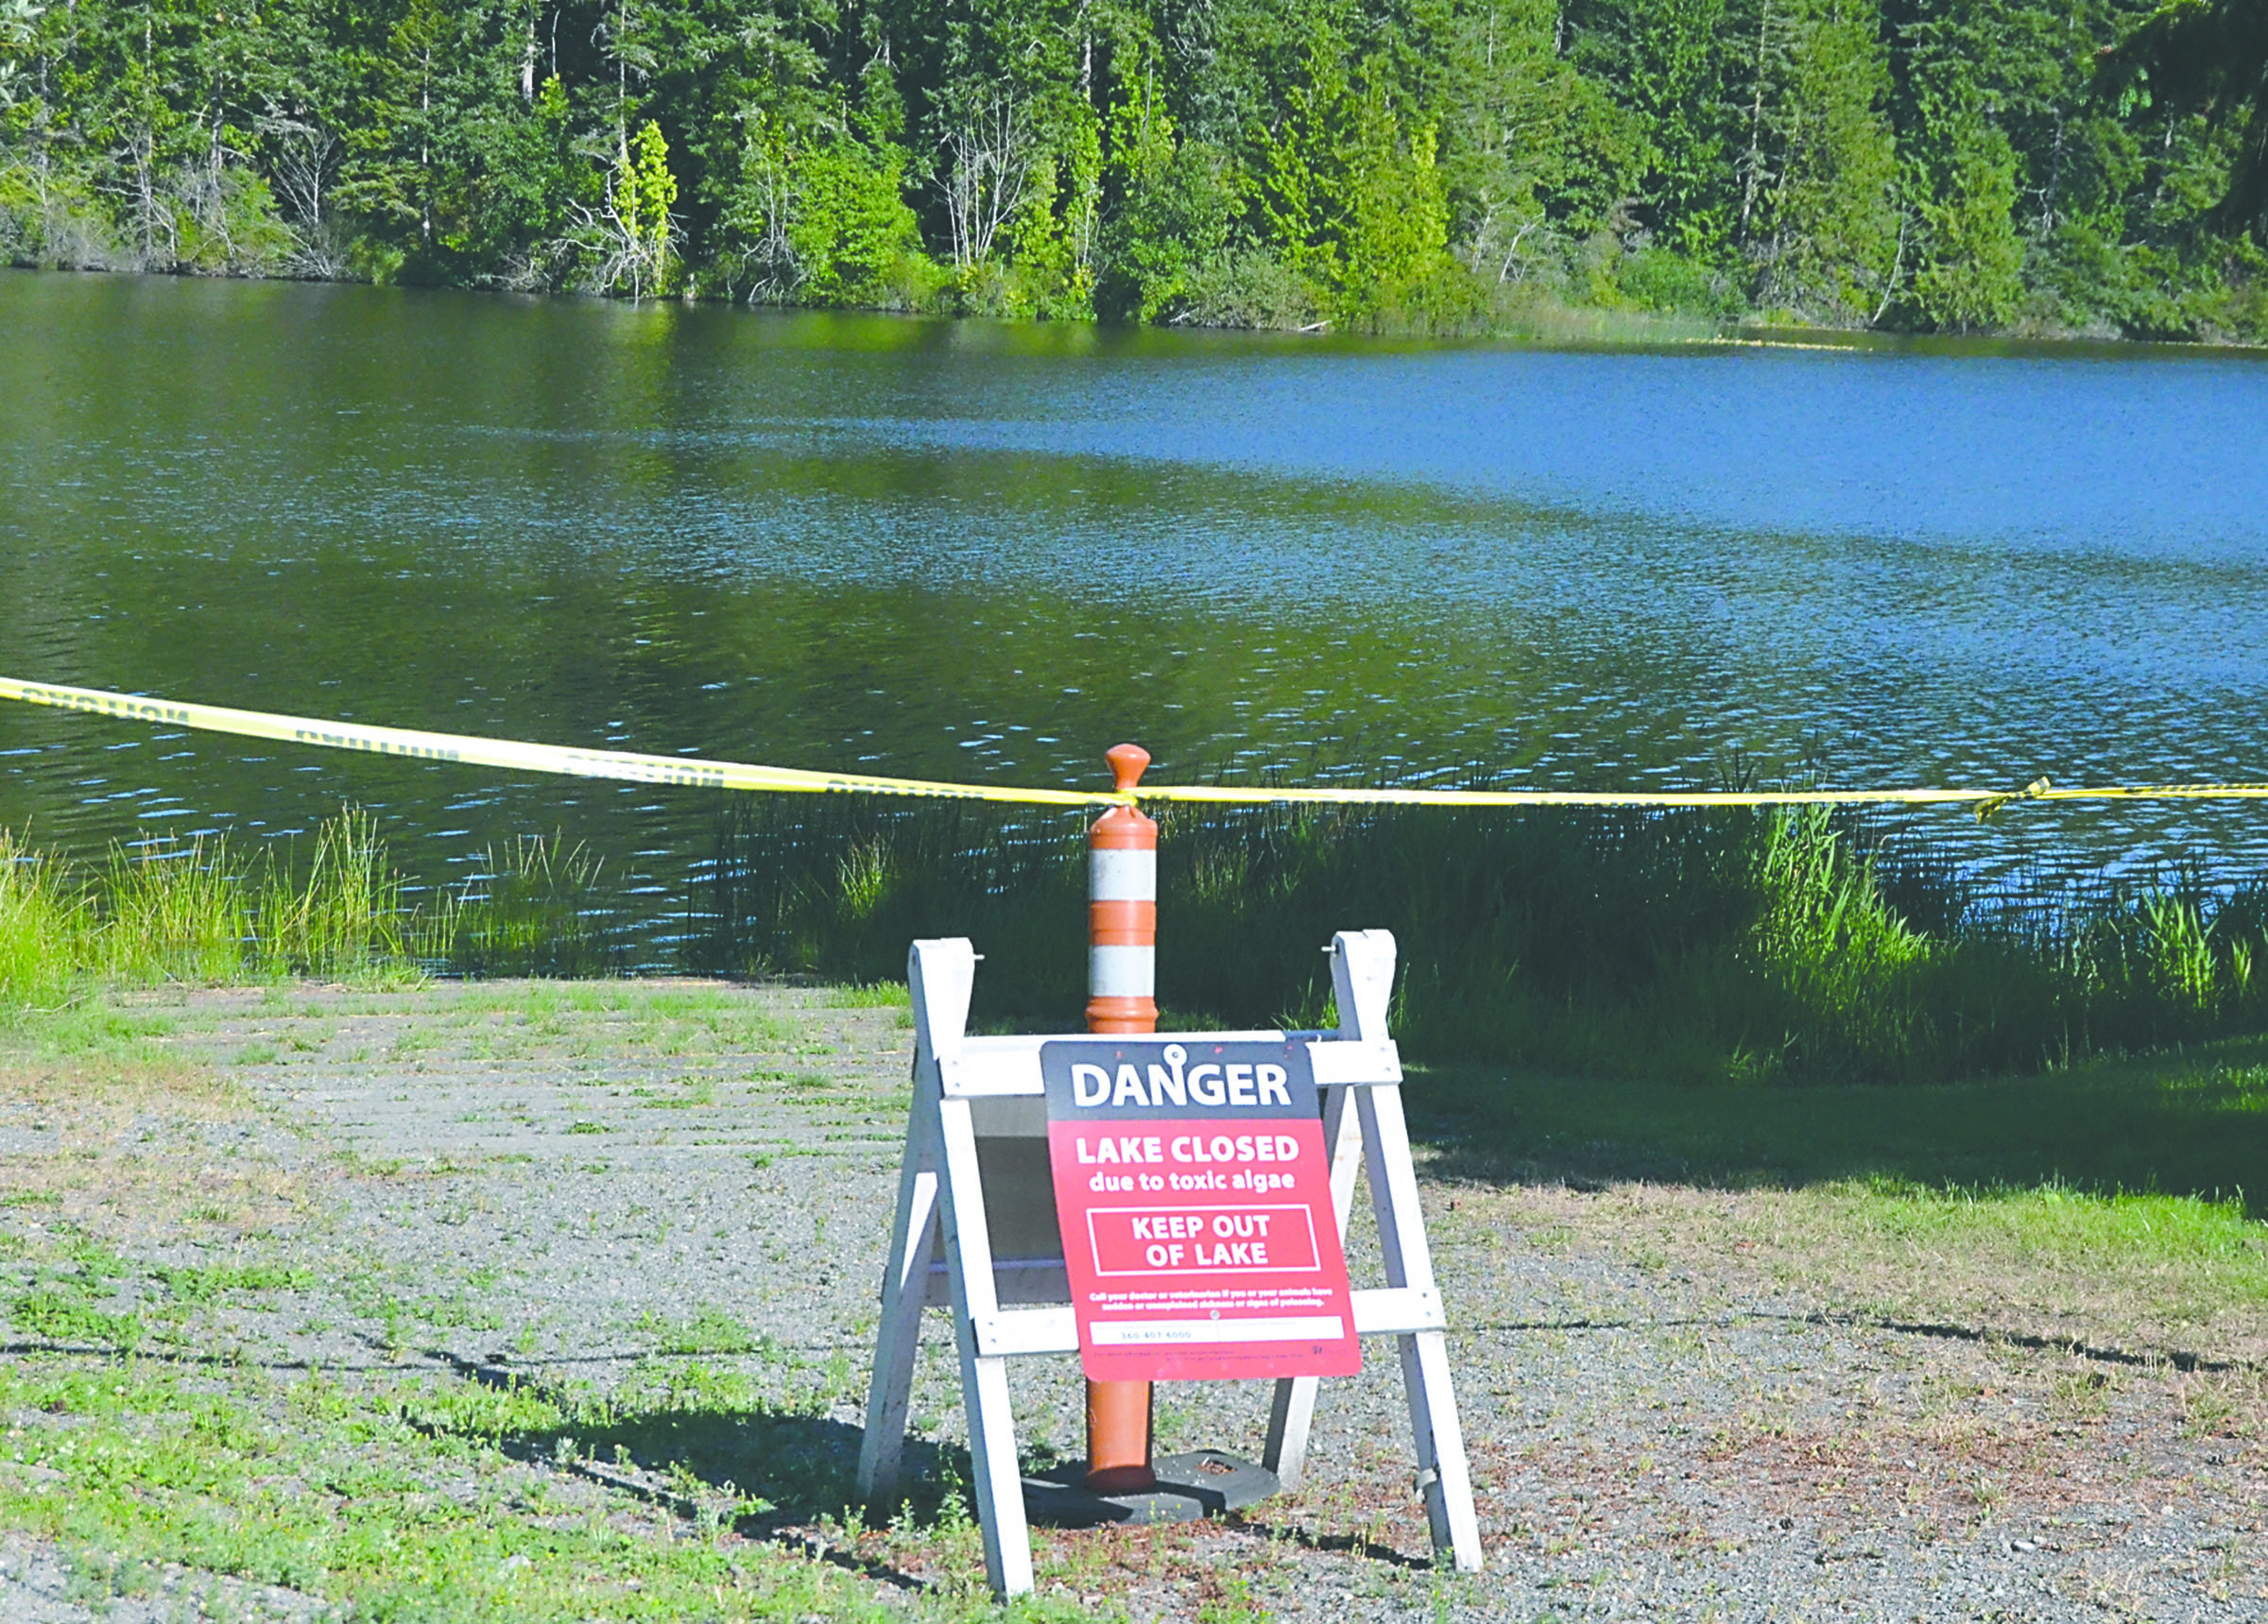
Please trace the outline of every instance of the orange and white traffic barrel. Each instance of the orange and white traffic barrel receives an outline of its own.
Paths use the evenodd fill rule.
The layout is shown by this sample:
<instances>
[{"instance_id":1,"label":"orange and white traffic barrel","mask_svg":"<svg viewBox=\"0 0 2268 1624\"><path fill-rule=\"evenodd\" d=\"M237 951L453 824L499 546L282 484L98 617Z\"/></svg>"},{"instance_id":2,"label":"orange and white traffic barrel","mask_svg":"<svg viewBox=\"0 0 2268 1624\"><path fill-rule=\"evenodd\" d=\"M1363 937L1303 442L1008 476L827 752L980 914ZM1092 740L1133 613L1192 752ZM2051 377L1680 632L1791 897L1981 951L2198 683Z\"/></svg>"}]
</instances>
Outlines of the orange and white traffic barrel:
<instances>
[{"instance_id":1,"label":"orange and white traffic barrel","mask_svg":"<svg viewBox=\"0 0 2268 1624\"><path fill-rule=\"evenodd\" d=\"M1155 970L1158 824L1131 805L1118 805L1106 812L1090 829L1090 999L1087 1008L1088 1029L1096 1034L1147 1034L1156 1032ZM1120 793L1132 791L1151 758L1140 746L1123 743L1107 753Z\"/></svg>"},{"instance_id":2,"label":"orange and white traffic barrel","mask_svg":"<svg viewBox=\"0 0 2268 1624\"><path fill-rule=\"evenodd\" d=\"M1158 824L1128 803L1108 810L1091 828L1089 1032L1132 1035L1156 1032L1155 970ZM1151 1466L1151 1384L1142 1381L1088 1382L1088 1486L1103 1493L1142 1492L1156 1485ZM1132 792L1151 757L1137 744L1121 744L1106 752L1119 793Z\"/></svg>"}]
</instances>

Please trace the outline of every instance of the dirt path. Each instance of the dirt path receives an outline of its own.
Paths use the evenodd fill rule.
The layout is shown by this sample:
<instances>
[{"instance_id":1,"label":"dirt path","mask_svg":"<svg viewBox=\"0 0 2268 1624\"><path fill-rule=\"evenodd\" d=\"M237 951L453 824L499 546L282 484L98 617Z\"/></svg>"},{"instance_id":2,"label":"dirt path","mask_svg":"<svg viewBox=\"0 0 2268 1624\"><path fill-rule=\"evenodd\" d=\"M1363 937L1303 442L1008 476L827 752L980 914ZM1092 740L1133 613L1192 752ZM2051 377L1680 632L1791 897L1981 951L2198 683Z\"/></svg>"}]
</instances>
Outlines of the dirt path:
<instances>
[{"instance_id":1,"label":"dirt path","mask_svg":"<svg viewBox=\"0 0 2268 1624\"><path fill-rule=\"evenodd\" d=\"M0 1107L0 1168L25 1197L1 1214L14 1232L73 1224L160 1263L257 1257L295 1273L292 1286L200 1321L200 1347L224 1340L275 1376L425 1371L439 1384L527 1382L595 1395L730 1373L795 1421L637 1433L608 1461L558 1463L524 1439L514 1470L558 1477L562 1494L639 1496L694 1516L721 1482L802 1485L742 1532L833 1551L893 1600L972 1560L966 1536L843 1527L904 1109L911 1032L895 1007L842 1007L823 989L635 986L212 992L152 1001L171 1052L208 1063L248 1107L185 1111L158 1090L124 1104L44 1100L26 1083ZM1040 1536L1042 1585L1126 1600L1138 1616L1467 1616L2268 1619L2267 1479L2259 1443L2217 1434L2203 1398L2213 1375L2038 1351L1937 1328L1831 1323L1770 1289L1756 1258L1671 1269L1614 1242L1594 1218L1613 1193L1426 1184L1490 1570L1471 1579L1430 1567L1390 1348L1373 1346L1362 1377L1325 1388L1308 1488L1229 1527ZM1160 1445L1259 1452L1265 1393L1251 1386L1160 1390ZM947 1324L933 1314L913 1406L926 1494L945 1494L961 1426ZM1076 1366L1048 1359L1017 1372L1020 1435L1039 1459L1079 1452ZM50 1549L19 1538L0 1547L0 1617L85 1617Z\"/></svg>"}]
</instances>

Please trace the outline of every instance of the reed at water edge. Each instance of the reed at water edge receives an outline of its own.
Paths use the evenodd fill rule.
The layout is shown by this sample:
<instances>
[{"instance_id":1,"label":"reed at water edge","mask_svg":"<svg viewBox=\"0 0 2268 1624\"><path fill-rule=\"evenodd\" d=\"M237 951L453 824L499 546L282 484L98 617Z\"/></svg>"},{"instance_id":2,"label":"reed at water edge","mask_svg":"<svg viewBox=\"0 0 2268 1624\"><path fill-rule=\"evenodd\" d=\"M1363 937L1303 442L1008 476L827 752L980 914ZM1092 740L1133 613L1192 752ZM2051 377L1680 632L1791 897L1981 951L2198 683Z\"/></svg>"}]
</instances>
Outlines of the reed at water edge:
<instances>
[{"instance_id":1,"label":"reed at water edge","mask_svg":"<svg viewBox=\"0 0 2268 1624\"><path fill-rule=\"evenodd\" d=\"M2088 1056L2268 1029L2268 985L2253 974L2268 941L2268 888L2213 891L2195 881L2130 891L2105 887L2056 906L2017 904L1975 890L1942 849L1817 809L1718 812L1174 808L1161 816L1158 999L1172 1026L1335 1023L1322 947L1337 929L1387 927L1401 955L1391 1024L1411 1056L1673 1081L1921 1081L2033 1070ZM902 976L906 942L917 935L967 934L984 954L971 1017L1002 1028L1075 1030L1085 996L1084 819L1004 819L951 803L911 812L863 805L741 801L722 813L706 936L693 945L694 968L730 972L793 971L856 981Z\"/></svg>"},{"instance_id":2,"label":"reed at water edge","mask_svg":"<svg viewBox=\"0 0 2268 1624\"><path fill-rule=\"evenodd\" d=\"M1697 813L1173 808L1160 841L1159 998L1173 1026L1329 1025L1335 1019L1322 948L1335 929L1387 927L1401 946L1393 1024L1411 1056L1669 1081L1931 1081L2039 1069L2081 1057L2268 1030L2268 889L2176 883L2026 908L1974 892L1939 850L1816 810ZM593 853L557 839L524 838L490 853L480 879L430 894L407 890L368 813L345 810L308 843L243 853L221 841L161 842L85 870L0 832L0 1011L59 1004L80 983L452 973L602 976L642 967L870 983L899 979L913 937L967 934L983 953L973 1018L1000 1029L1077 1030L1085 997L1085 817L1006 813L957 804L734 798L719 806L714 854L695 878L692 917L664 923L638 916ZM668 923L665 964L648 948Z\"/></svg>"},{"instance_id":3,"label":"reed at water edge","mask_svg":"<svg viewBox=\"0 0 2268 1624\"><path fill-rule=\"evenodd\" d=\"M556 840L523 839L490 856L480 878L453 890L412 897L369 813L349 806L318 828L303 849L297 841L272 842L247 856L223 838L154 841L132 850L113 846L103 864L90 871L0 829L0 1014L58 1004L80 983L215 984L297 976L326 979L386 978L422 973L590 975L620 973L627 961L610 936L610 908L593 900L600 864L581 849Z\"/></svg>"}]
</instances>

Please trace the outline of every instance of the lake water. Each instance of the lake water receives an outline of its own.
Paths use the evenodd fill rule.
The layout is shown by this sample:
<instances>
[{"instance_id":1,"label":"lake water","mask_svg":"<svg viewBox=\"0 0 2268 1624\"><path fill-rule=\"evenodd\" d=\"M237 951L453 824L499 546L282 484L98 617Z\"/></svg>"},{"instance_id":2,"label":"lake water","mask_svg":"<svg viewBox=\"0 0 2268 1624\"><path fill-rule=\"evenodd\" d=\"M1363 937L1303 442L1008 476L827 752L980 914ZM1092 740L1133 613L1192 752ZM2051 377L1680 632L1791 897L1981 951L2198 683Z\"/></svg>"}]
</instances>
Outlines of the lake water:
<instances>
[{"instance_id":1,"label":"lake water","mask_svg":"<svg viewBox=\"0 0 2268 1624\"><path fill-rule=\"evenodd\" d=\"M1596 353L932 322L368 289L0 273L0 670L10 675L369 722L796 765L1049 784L1099 784L1106 745L1139 739L1172 780L1246 774L1398 782L1470 776L1591 789L1710 786L1736 770L1851 787L2268 778L2268 366L2242 358L1736 350ZM0 822L83 852L164 831L301 829L347 798L380 811L401 856L430 880L466 871L488 843L558 828L646 875L660 907L705 848L716 807L700 794L543 779L307 751L0 706ZM1909 816L1993 873L2136 874L2184 861L2222 878L2268 866L2268 823L2255 807L2017 809L1984 831L1956 811Z\"/></svg>"}]
</instances>

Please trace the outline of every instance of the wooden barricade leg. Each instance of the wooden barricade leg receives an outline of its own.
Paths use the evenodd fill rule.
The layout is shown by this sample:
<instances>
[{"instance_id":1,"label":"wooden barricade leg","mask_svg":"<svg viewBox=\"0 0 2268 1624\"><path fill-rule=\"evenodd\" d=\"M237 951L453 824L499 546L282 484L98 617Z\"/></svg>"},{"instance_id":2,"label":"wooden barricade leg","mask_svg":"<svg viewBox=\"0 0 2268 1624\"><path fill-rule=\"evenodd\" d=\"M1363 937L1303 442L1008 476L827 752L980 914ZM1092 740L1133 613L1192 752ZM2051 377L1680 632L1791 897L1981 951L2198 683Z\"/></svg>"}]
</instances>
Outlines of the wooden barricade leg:
<instances>
[{"instance_id":1,"label":"wooden barricade leg","mask_svg":"<svg viewBox=\"0 0 2268 1624\"><path fill-rule=\"evenodd\" d=\"M988 1575L994 1593L1004 1598L1029 1592L1033 1586L1031 1558L1005 1359L982 1352L978 1329L997 1320L998 1307L971 1108L966 1099L939 1102L940 1148L943 1176L943 1219L973 1473Z\"/></svg>"},{"instance_id":2,"label":"wooden barricade leg","mask_svg":"<svg viewBox=\"0 0 2268 1624\"><path fill-rule=\"evenodd\" d=\"M885 1508L897 1502L901 1461L929 1271L936 1245L938 1187L935 1101L925 1098L917 1065L915 1099L911 1109L888 1264L883 1284L881 1312L857 1476L859 1495L870 1507Z\"/></svg>"},{"instance_id":3,"label":"wooden barricade leg","mask_svg":"<svg viewBox=\"0 0 2268 1624\"><path fill-rule=\"evenodd\" d=\"M1305 1456L1320 1378L1300 1376L1280 1378L1275 1385L1263 1463L1277 1476L1283 1490L1296 1491L1303 1480ZM1354 1183L1362 1159L1357 1113L1349 1111L1350 1088L1340 1086L1323 1091L1323 1138L1331 1170L1332 1195L1340 1239L1344 1246L1351 1206Z\"/></svg>"},{"instance_id":4,"label":"wooden barricade leg","mask_svg":"<svg viewBox=\"0 0 2268 1624\"><path fill-rule=\"evenodd\" d=\"M1399 1336L1400 1359L1412 1423L1419 1485L1425 1498L1434 1547L1451 1551L1458 1571L1477 1571L1483 1563L1471 1489L1442 1331L1421 1331ZM1388 1287L1435 1290L1398 1084L1344 1089L1355 1097L1365 1160ZM1342 1036L1357 1040L1384 1040L1397 950L1390 932L1337 932L1332 943L1332 974ZM1334 1160L1334 1197L1340 1172Z\"/></svg>"},{"instance_id":5,"label":"wooden barricade leg","mask_svg":"<svg viewBox=\"0 0 2268 1624\"><path fill-rule=\"evenodd\" d=\"M941 1065L961 1051L976 962L971 944L964 938L916 941L909 955L908 983L917 1032L913 1119L909 1131L908 1170L902 1177L899 1237L885 1287L885 1308L863 1463L894 1465L902 1432L919 1319L927 1293L928 1235L941 1232L954 1319L978 1512L991 1589L1004 1599L1032 1590L1032 1566L1005 1359L984 1349L1000 1314L971 1109L967 1100L943 1097ZM934 1204L935 1221L923 1222L924 1203Z\"/></svg>"},{"instance_id":6,"label":"wooden barricade leg","mask_svg":"<svg viewBox=\"0 0 2268 1624\"><path fill-rule=\"evenodd\" d=\"M920 1322L937 1236L939 1053L957 1050L964 1034L974 969L973 949L966 938L914 942L908 955L908 984L916 1029L912 1096L891 1244L882 1292L882 1307L857 1479L860 1495L870 1504L895 1500Z\"/></svg>"},{"instance_id":7,"label":"wooden barricade leg","mask_svg":"<svg viewBox=\"0 0 2268 1624\"><path fill-rule=\"evenodd\" d=\"M1469 1474L1451 1381L1444 1333L1424 1331L1400 1336L1400 1358L1415 1442L1419 1485L1425 1496L1434 1547L1452 1551L1458 1571L1479 1571L1482 1558ZM1369 1180L1389 1286L1434 1289L1435 1284L1411 1162L1399 1085L1361 1088L1358 1100Z\"/></svg>"}]
</instances>

